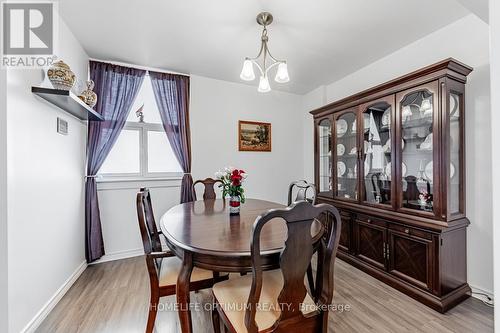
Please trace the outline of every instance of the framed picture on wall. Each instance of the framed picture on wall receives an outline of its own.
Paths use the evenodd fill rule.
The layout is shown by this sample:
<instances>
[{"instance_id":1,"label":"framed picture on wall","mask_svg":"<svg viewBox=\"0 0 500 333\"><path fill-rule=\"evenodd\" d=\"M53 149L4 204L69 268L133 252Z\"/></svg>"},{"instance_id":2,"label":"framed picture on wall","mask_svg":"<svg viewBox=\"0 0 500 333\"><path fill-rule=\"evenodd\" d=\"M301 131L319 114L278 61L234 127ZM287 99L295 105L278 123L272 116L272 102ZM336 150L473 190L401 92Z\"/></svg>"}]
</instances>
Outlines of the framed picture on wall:
<instances>
[{"instance_id":1,"label":"framed picture on wall","mask_svg":"<svg viewBox=\"0 0 500 333\"><path fill-rule=\"evenodd\" d=\"M269 123L248 121L241 121L241 119L238 123L238 131L239 151L248 151L267 152L271 152L271 124Z\"/></svg>"}]
</instances>

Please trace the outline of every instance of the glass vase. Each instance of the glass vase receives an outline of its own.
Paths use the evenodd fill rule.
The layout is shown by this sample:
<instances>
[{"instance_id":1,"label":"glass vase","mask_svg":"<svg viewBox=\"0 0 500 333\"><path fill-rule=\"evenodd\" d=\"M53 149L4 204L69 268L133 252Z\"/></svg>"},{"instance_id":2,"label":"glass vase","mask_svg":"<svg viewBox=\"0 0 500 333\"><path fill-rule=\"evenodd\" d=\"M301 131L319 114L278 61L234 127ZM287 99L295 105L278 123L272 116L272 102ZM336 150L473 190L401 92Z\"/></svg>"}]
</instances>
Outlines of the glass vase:
<instances>
[{"instance_id":1,"label":"glass vase","mask_svg":"<svg viewBox=\"0 0 500 333\"><path fill-rule=\"evenodd\" d=\"M229 202L230 206L229 208L231 217L232 216L241 214L240 213L240 207L241 205L239 196L231 196Z\"/></svg>"}]
</instances>

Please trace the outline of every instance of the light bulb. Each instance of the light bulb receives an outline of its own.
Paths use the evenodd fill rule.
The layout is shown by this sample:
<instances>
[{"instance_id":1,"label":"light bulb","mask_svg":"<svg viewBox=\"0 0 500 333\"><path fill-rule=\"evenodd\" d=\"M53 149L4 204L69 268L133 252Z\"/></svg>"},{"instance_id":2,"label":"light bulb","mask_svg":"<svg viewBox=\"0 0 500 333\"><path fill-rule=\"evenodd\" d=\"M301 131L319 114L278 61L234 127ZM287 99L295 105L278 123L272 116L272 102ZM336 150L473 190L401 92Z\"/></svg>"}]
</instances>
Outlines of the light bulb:
<instances>
[{"instance_id":1,"label":"light bulb","mask_svg":"<svg viewBox=\"0 0 500 333\"><path fill-rule=\"evenodd\" d=\"M290 79L289 76L286 63L280 63L278 66L277 72L275 77L275 81L279 83L284 83L289 82Z\"/></svg>"},{"instance_id":2,"label":"light bulb","mask_svg":"<svg viewBox=\"0 0 500 333\"><path fill-rule=\"evenodd\" d=\"M260 79L258 88L258 92L262 92L263 93L271 91L270 85L269 82L267 75L263 76L261 76Z\"/></svg>"},{"instance_id":3,"label":"light bulb","mask_svg":"<svg viewBox=\"0 0 500 333\"><path fill-rule=\"evenodd\" d=\"M242 70L240 76L241 79L247 81L251 81L255 79L255 73L254 75L253 65L250 59L245 59Z\"/></svg>"}]
</instances>

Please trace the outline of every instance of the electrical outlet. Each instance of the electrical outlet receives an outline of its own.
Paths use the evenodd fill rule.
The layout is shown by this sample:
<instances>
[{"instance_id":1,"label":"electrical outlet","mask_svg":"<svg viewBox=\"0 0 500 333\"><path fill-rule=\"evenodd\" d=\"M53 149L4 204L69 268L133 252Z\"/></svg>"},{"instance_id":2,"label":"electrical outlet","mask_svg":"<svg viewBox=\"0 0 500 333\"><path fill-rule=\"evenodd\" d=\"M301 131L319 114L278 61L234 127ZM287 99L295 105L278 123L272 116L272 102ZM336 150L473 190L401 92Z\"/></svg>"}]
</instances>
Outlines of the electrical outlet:
<instances>
[{"instance_id":1,"label":"electrical outlet","mask_svg":"<svg viewBox=\"0 0 500 333\"><path fill-rule=\"evenodd\" d=\"M63 119L58 117L57 120L57 131L59 134L66 135L68 134L68 123L67 121Z\"/></svg>"}]
</instances>

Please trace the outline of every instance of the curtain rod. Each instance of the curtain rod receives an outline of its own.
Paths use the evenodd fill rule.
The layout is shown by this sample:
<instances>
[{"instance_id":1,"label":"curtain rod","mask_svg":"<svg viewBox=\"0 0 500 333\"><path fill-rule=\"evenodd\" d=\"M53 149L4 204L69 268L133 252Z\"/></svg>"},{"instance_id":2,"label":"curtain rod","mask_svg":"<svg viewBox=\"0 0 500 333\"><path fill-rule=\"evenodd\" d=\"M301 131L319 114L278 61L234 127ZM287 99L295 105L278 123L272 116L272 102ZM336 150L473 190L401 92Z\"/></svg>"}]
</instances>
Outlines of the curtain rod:
<instances>
[{"instance_id":1,"label":"curtain rod","mask_svg":"<svg viewBox=\"0 0 500 333\"><path fill-rule=\"evenodd\" d=\"M161 73L174 74L186 76L190 77L190 74L183 73L159 68L151 67L136 65L128 63L115 61L105 60L89 57L89 60L101 62L108 63L115 65L134 68L149 71L159 72Z\"/></svg>"}]
</instances>

